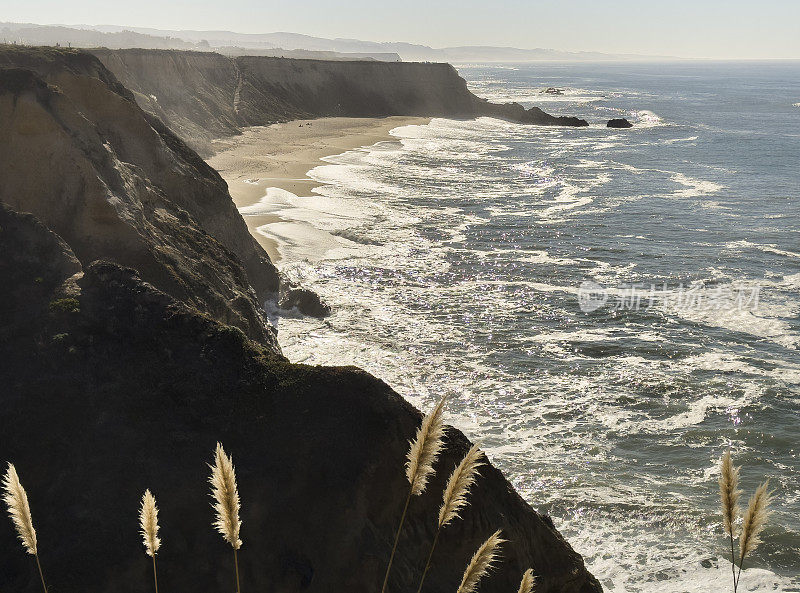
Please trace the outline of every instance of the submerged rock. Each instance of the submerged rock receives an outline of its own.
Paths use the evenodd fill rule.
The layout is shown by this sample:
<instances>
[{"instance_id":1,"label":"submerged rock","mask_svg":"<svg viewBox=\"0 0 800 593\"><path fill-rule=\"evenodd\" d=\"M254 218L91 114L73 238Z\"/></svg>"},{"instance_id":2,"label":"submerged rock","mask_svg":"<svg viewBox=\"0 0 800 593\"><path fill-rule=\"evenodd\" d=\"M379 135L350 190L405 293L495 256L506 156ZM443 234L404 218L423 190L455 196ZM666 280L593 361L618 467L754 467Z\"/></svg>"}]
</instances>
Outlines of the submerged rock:
<instances>
[{"instance_id":1,"label":"submerged rock","mask_svg":"<svg viewBox=\"0 0 800 593\"><path fill-rule=\"evenodd\" d=\"M607 126L609 128L630 128L634 125L625 118L616 118L608 121Z\"/></svg>"}]
</instances>

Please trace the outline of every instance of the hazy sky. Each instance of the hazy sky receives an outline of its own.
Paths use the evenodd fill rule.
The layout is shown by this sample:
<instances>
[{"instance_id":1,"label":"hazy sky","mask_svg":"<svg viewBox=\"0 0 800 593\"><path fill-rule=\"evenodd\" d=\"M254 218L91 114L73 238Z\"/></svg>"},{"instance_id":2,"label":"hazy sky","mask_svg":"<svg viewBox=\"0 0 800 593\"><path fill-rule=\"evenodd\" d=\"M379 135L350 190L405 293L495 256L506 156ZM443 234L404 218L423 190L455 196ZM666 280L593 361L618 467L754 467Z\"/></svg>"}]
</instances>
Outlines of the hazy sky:
<instances>
[{"instance_id":1,"label":"hazy sky","mask_svg":"<svg viewBox=\"0 0 800 593\"><path fill-rule=\"evenodd\" d=\"M172 29L222 29L250 33L286 31L325 37L346 37L378 41L406 41L439 47L457 45L501 45L528 48L543 47L555 49L720 58L800 58L800 0L675 0L659 2L644 0L388 0L297 0L292 2L271 0L227 0L223 2L143 0L121 2L114 0L0 0L0 20L46 24L113 24Z\"/></svg>"}]
</instances>

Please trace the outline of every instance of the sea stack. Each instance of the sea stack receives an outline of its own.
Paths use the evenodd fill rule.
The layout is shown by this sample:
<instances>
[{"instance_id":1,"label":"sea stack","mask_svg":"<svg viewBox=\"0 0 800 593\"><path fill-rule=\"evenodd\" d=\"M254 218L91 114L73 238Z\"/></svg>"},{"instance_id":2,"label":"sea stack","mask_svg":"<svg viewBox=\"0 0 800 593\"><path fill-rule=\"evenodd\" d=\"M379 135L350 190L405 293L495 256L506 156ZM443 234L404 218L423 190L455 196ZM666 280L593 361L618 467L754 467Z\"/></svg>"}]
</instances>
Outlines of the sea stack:
<instances>
[{"instance_id":1,"label":"sea stack","mask_svg":"<svg viewBox=\"0 0 800 593\"><path fill-rule=\"evenodd\" d=\"M607 126L609 128L632 128L633 124L625 118L616 118L608 121Z\"/></svg>"}]
</instances>

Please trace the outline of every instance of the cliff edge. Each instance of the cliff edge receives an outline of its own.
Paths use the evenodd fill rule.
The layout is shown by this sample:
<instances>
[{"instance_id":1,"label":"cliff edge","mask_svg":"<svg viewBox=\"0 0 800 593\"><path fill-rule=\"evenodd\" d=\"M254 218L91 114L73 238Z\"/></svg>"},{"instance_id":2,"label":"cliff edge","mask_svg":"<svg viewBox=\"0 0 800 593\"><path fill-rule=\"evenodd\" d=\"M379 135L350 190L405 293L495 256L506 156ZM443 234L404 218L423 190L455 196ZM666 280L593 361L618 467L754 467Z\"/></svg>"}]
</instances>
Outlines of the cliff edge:
<instances>
[{"instance_id":1,"label":"cliff edge","mask_svg":"<svg viewBox=\"0 0 800 593\"><path fill-rule=\"evenodd\" d=\"M443 117L462 119L489 116L527 124L578 126L588 125L586 121L573 117L554 117L535 107L527 109L517 103L495 104L479 98L469 91L465 81L450 64L440 63L308 60L254 56L227 57L211 52L130 49L116 50L91 50L124 85L132 90L143 109L158 116L202 154L211 154L213 139L238 133L242 127L261 125L294 119L333 116L359 117L408 116Z\"/></svg>"},{"instance_id":2,"label":"cliff edge","mask_svg":"<svg viewBox=\"0 0 800 593\"><path fill-rule=\"evenodd\" d=\"M247 335L278 350L276 337L263 313L263 301L278 290L279 275L267 255L249 233L220 176L156 117L139 109L131 94L94 56L78 51L0 46L0 200L20 211L33 213L68 243L83 265L103 257L137 269L145 280L215 319L242 329Z\"/></svg>"},{"instance_id":3,"label":"cliff edge","mask_svg":"<svg viewBox=\"0 0 800 593\"><path fill-rule=\"evenodd\" d=\"M43 565L51 590L63 593L140 592L152 586L152 567L138 535L137 509L143 490L150 488L158 499L163 544L158 556L160 588L179 593L208 593L229 590L233 584L231 549L213 529L206 467L218 439L234 457L242 502L242 546L239 561L243 591L375 593L379 589L408 486L404 472L405 452L421 420L420 414L381 381L356 368L329 368L290 364L268 348L246 338L242 332L204 316L141 280L134 270L101 260L82 267L66 243L32 215L16 213L0 204L0 316L9 323L0 324L0 382L4 414L0 415L0 459L14 461L30 497ZM531 567L539 579L538 590L545 593L598 593L601 589L579 557L557 532L548 518L533 512L496 468L486 465L472 490L469 506L442 533L426 583L426 593L454 592L474 550L497 528L506 537L501 563L481 584L482 593L515 591L524 570ZM389 588L392 593L415 590L434 532L439 502L446 478L471 444L458 430L448 428L445 447L425 494L413 500L400 541ZM19 546L10 524L0 529L0 575L7 591L32 591L39 585L35 563Z\"/></svg>"}]
</instances>

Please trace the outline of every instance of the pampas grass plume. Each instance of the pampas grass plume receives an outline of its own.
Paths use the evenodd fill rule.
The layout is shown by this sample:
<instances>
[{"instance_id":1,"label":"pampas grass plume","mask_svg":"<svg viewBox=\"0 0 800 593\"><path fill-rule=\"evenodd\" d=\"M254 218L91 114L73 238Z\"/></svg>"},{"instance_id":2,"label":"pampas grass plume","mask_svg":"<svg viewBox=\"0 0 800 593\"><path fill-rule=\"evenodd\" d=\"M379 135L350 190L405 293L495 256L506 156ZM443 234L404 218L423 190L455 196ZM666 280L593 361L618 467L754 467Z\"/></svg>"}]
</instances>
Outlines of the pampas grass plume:
<instances>
[{"instance_id":1,"label":"pampas grass plume","mask_svg":"<svg viewBox=\"0 0 800 593\"><path fill-rule=\"evenodd\" d=\"M519 588L518 593L533 593L535 584L535 578L533 575L533 571L529 567L524 573Z\"/></svg>"},{"instance_id":2,"label":"pampas grass plume","mask_svg":"<svg viewBox=\"0 0 800 593\"><path fill-rule=\"evenodd\" d=\"M158 510L155 498L148 488L142 497L139 516L141 533L147 555L152 557L155 592L158 593L158 583L156 565L156 555L162 542L158 536L159 527L158 522Z\"/></svg>"},{"instance_id":3,"label":"pampas grass plume","mask_svg":"<svg viewBox=\"0 0 800 593\"><path fill-rule=\"evenodd\" d=\"M20 539L27 553L34 556L36 562L44 592L48 593L38 555L38 546L36 532L33 526L31 512L26 492L20 481L14 465L9 463L2 482L3 492L3 499L8 508L8 512Z\"/></svg>"},{"instance_id":4,"label":"pampas grass plume","mask_svg":"<svg viewBox=\"0 0 800 593\"><path fill-rule=\"evenodd\" d=\"M494 533L484 542L473 556L463 576L459 587L456 593L473 593L476 589L479 582L488 572L493 567L492 563L496 560L499 553L499 548L502 543L507 541L500 538L501 531L499 530Z\"/></svg>"},{"instance_id":5,"label":"pampas grass plume","mask_svg":"<svg viewBox=\"0 0 800 593\"><path fill-rule=\"evenodd\" d=\"M410 443L406 464L406 477L410 486L394 541L386 571L381 592L385 592L394 557L396 552L399 539L412 496L422 494L426 488L429 477L435 472L433 466L443 446L444 425L443 420L443 411L446 397L442 397L431 412L424 417L421 425Z\"/></svg>"},{"instance_id":6,"label":"pampas grass plume","mask_svg":"<svg viewBox=\"0 0 800 593\"><path fill-rule=\"evenodd\" d=\"M748 507L744 514L740 539L740 566L746 556L755 550L758 544L761 543L760 534L764 527L767 521L769 513L769 505L771 501L771 493L768 489L769 482L768 481L760 485L749 501Z\"/></svg>"},{"instance_id":7,"label":"pampas grass plume","mask_svg":"<svg viewBox=\"0 0 800 593\"><path fill-rule=\"evenodd\" d=\"M429 478L434 472L433 466L443 446L444 425L443 420L443 410L445 402L444 396L429 414L425 416L414 438L410 443L410 447L407 455L406 470L406 476L410 485L412 495L419 495L424 492Z\"/></svg>"},{"instance_id":8,"label":"pampas grass plume","mask_svg":"<svg viewBox=\"0 0 800 593\"><path fill-rule=\"evenodd\" d=\"M440 528L459 516L459 511L468 504L467 498L470 488L475 481L478 474L478 468L484 465L483 461L484 455L477 445L473 445L461 462L454 470L449 479L444 494L442 504L440 508L438 523Z\"/></svg>"},{"instance_id":9,"label":"pampas grass plume","mask_svg":"<svg viewBox=\"0 0 800 593\"><path fill-rule=\"evenodd\" d=\"M9 514L17 532L19 538L28 554L37 555L38 551L36 533L32 523L32 518L26 491L20 481L14 465L9 462L3 481L4 501L7 506Z\"/></svg>"},{"instance_id":10,"label":"pampas grass plume","mask_svg":"<svg viewBox=\"0 0 800 593\"><path fill-rule=\"evenodd\" d=\"M759 486L751 498L742 519L741 532L739 536L738 571L736 565L736 557L734 540L737 520L741 513L738 502L742 492L738 487L739 477L739 468L733 465L730 452L726 452L721 459L719 484L724 530L729 537L731 556L731 565L734 593L738 590L743 565L746 557L753 552L761 541L760 535L764 528L768 518L772 492L768 490L769 485L768 481Z\"/></svg>"},{"instance_id":11,"label":"pampas grass plume","mask_svg":"<svg viewBox=\"0 0 800 593\"><path fill-rule=\"evenodd\" d=\"M467 499L471 485L475 482L478 468L483 465L483 460L484 455L477 445L473 445L451 475L446 486L438 517L437 527L419 585L416 593L421 593L423 584L430 567L431 562L442 528L455 518L459 517L459 511L468 504Z\"/></svg>"},{"instance_id":12,"label":"pampas grass plume","mask_svg":"<svg viewBox=\"0 0 800 593\"><path fill-rule=\"evenodd\" d=\"M214 508L216 512L216 519L213 525L232 547L233 551L235 571L236 591L240 593L239 574L237 552L241 546L240 532L241 522L239 516L240 502L232 458L226 454L221 444L217 442L215 453L214 464L209 466L212 472L209 481L212 487L212 496L215 501Z\"/></svg>"},{"instance_id":13,"label":"pampas grass plume","mask_svg":"<svg viewBox=\"0 0 800 593\"><path fill-rule=\"evenodd\" d=\"M728 450L723 456L720 465L720 470L719 485L723 519L723 526L725 531L730 537L735 537L735 522L740 513L738 502L742 491L738 488L740 468L733 465L730 452Z\"/></svg>"},{"instance_id":14,"label":"pampas grass plume","mask_svg":"<svg viewBox=\"0 0 800 593\"><path fill-rule=\"evenodd\" d=\"M222 445L218 442L216 446L214 465L208 465L212 471L209 481L212 487L212 496L215 501L214 508L216 512L216 519L213 525L230 545L236 550L240 549L242 542L239 537L241 524L239 517L240 503L235 474L232 458L226 454Z\"/></svg>"},{"instance_id":15,"label":"pampas grass plume","mask_svg":"<svg viewBox=\"0 0 800 593\"><path fill-rule=\"evenodd\" d=\"M158 522L158 509L156 505L156 500L148 488L142 498L140 510L140 523L141 533L146 551L147 555L154 557L157 553L162 542L158 536L159 527Z\"/></svg>"}]
</instances>

